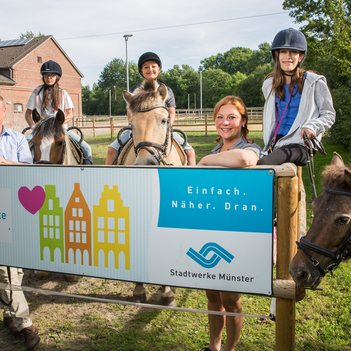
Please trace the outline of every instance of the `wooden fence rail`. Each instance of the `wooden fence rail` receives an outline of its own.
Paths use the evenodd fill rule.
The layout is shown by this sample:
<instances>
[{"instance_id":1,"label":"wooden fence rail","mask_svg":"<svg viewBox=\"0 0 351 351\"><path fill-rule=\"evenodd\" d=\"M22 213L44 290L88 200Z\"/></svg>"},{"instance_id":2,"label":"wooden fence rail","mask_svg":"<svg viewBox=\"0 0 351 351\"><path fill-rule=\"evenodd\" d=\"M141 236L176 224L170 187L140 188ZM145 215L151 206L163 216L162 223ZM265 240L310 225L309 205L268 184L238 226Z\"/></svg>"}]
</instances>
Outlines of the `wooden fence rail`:
<instances>
[{"instance_id":1,"label":"wooden fence rail","mask_svg":"<svg viewBox=\"0 0 351 351\"><path fill-rule=\"evenodd\" d=\"M127 115L119 116L93 115L95 116L85 116L73 119L73 125L78 127L83 130L91 132L94 137L98 134L110 134L112 139L114 134L119 132L118 131L122 128L128 125ZM207 133L209 131L215 131L215 124L213 120L213 109L202 109L202 112L198 109L189 110L185 109L177 109L174 125L175 128L180 128L186 132L191 131L199 131ZM248 109L249 125L250 125L249 129L255 131L262 131L263 107L252 107Z\"/></svg>"}]
</instances>

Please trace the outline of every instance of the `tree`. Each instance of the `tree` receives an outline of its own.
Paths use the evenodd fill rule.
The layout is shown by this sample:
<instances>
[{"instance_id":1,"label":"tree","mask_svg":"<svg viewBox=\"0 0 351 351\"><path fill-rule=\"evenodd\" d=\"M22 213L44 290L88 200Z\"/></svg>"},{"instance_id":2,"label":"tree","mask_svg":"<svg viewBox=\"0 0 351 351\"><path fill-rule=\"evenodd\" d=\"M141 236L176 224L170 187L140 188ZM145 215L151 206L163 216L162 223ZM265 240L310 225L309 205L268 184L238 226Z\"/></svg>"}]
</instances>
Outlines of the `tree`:
<instances>
[{"instance_id":1,"label":"tree","mask_svg":"<svg viewBox=\"0 0 351 351\"><path fill-rule=\"evenodd\" d=\"M208 69L203 72L203 106L209 108L213 108L218 101L224 97L228 95L233 95L232 77L230 74L225 72L220 69Z\"/></svg>"},{"instance_id":2,"label":"tree","mask_svg":"<svg viewBox=\"0 0 351 351\"><path fill-rule=\"evenodd\" d=\"M172 89L175 97L177 108L188 108L188 95L190 94L192 103L194 100L193 95L197 93L197 101L196 106L199 107L199 73L194 70L193 68L188 65L182 65L181 69L177 64L174 67L166 72L161 72L159 76L160 80L164 82L168 86ZM193 102L190 106L194 107Z\"/></svg>"},{"instance_id":3,"label":"tree","mask_svg":"<svg viewBox=\"0 0 351 351\"><path fill-rule=\"evenodd\" d=\"M282 7L286 10L291 10L290 16L295 18L297 23L306 23L300 28L306 36L308 44L308 52L305 63L306 67L314 70L326 76L333 98L337 117L335 125L331 128L330 133L333 141L351 148L351 125L349 122L351 107L351 103L349 98L351 94L351 19L350 14L351 0L285 0Z\"/></svg>"},{"instance_id":4,"label":"tree","mask_svg":"<svg viewBox=\"0 0 351 351\"><path fill-rule=\"evenodd\" d=\"M20 39L24 39L28 38L26 39L32 38L46 36L40 32L38 34L34 34L32 31L28 31L25 33L21 33L20 38Z\"/></svg>"},{"instance_id":5,"label":"tree","mask_svg":"<svg viewBox=\"0 0 351 351\"><path fill-rule=\"evenodd\" d=\"M123 99L122 93L126 88L126 63L121 59L114 59L106 65L101 73L97 84L92 93L94 98L99 99L98 103L94 105L98 114L109 114L109 91L111 91L111 111L113 115L126 114L126 105ZM141 82L141 77L136 64L131 61L128 65L130 86L133 87Z\"/></svg>"},{"instance_id":6,"label":"tree","mask_svg":"<svg viewBox=\"0 0 351 351\"><path fill-rule=\"evenodd\" d=\"M257 66L264 65L272 62L272 58L270 49L270 45L268 43L264 43L259 45L259 50L253 50L246 48L240 47L236 47L232 48L228 51L223 54L217 54L216 56L212 56L201 61L201 63L205 69L220 69L232 75L238 72L248 75L254 71Z\"/></svg>"}]
</instances>

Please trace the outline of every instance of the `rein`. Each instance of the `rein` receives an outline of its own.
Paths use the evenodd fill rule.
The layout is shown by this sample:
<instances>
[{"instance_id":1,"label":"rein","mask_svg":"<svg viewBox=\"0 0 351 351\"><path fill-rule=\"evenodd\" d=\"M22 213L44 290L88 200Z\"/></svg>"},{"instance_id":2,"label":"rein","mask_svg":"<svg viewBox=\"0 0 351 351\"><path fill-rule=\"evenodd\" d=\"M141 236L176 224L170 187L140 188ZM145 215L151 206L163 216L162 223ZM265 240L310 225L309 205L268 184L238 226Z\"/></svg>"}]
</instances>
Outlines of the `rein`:
<instances>
[{"instance_id":1,"label":"rein","mask_svg":"<svg viewBox=\"0 0 351 351\"><path fill-rule=\"evenodd\" d=\"M331 273L332 276L334 271L338 266L341 262L347 258L349 249L351 248L351 241L350 243L351 235L351 229L342 242L338 247L336 251L333 251L312 243L305 239L305 237L300 238L300 242L296 242L298 248L302 250L320 272L323 277L327 273ZM335 261L335 262L326 267L322 268L319 261L307 250L310 250L330 258ZM324 191L330 194L334 195L338 195L351 197L351 193L328 188L323 188Z\"/></svg>"},{"instance_id":2,"label":"rein","mask_svg":"<svg viewBox=\"0 0 351 351\"><path fill-rule=\"evenodd\" d=\"M144 141L139 143L135 146L134 147L134 151L137 158L139 152L141 149L145 149L147 151L156 159L159 164L168 165L170 165L163 159L167 159L167 150L169 143L169 137L171 129L170 126L170 115L168 107L164 105L157 105L150 108L136 111L139 113L146 112L159 108L163 108L166 109L168 113L167 126L167 131L163 145L157 143ZM156 152L154 150L150 149L150 147L155 148Z\"/></svg>"}]
</instances>

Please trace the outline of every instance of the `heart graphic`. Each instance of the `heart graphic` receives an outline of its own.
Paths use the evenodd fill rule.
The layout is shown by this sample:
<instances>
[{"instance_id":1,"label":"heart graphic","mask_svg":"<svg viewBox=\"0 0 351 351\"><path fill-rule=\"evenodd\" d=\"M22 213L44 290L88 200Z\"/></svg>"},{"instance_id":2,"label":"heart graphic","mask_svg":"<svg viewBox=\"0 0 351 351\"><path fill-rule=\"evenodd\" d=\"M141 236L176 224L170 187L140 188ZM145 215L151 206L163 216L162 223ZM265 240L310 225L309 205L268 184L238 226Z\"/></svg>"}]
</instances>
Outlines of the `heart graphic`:
<instances>
[{"instance_id":1,"label":"heart graphic","mask_svg":"<svg viewBox=\"0 0 351 351\"><path fill-rule=\"evenodd\" d=\"M21 187L18 192L18 197L20 202L25 209L32 214L35 214L42 206L45 200L45 192L43 188L39 186L36 186L31 190L26 187Z\"/></svg>"}]
</instances>

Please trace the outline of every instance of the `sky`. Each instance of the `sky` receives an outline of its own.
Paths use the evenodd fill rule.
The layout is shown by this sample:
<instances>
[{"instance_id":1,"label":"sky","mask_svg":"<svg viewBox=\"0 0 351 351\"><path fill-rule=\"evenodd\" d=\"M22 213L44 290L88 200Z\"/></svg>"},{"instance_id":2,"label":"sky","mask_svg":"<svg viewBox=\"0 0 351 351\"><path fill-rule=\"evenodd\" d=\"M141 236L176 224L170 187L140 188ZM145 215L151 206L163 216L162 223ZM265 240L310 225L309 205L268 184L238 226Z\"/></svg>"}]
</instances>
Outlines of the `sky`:
<instances>
[{"instance_id":1,"label":"sky","mask_svg":"<svg viewBox=\"0 0 351 351\"><path fill-rule=\"evenodd\" d=\"M202 59L222 53L239 46L257 50L259 44L266 42L271 43L276 33L290 27L297 29L300 28L282 7L283 0L264 1L260 0L201 0L153 1L131 0L127 1L115 0L71 0L49 1L38 0L34 2L26 0L7 1L1 6L2 12L0 28L0 40L17 39L23 33L30 31L36 34L52 35L84 76L82 84L91 86L98 82L100 74L106 65L115 58L126 60L126 42L123 35L132 34L127 43L128 61L137 63L139 56L145 52L150 51L157 53L161 59L164 72L174 66L186 64L198 70Z\"/></svg>"}]
</instances>

